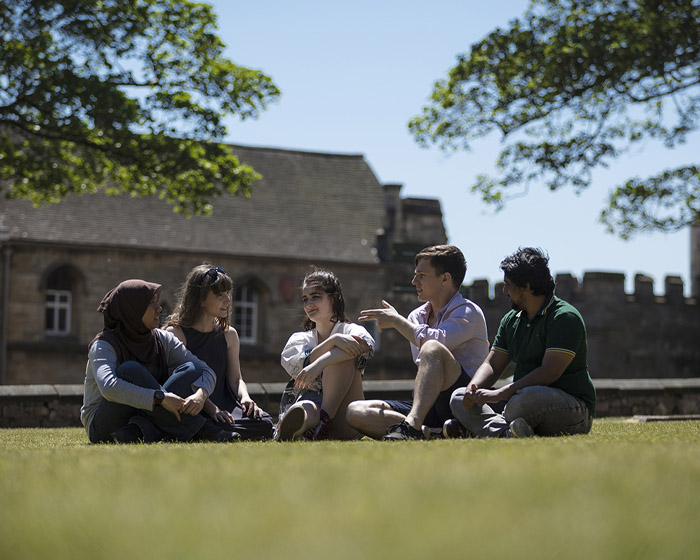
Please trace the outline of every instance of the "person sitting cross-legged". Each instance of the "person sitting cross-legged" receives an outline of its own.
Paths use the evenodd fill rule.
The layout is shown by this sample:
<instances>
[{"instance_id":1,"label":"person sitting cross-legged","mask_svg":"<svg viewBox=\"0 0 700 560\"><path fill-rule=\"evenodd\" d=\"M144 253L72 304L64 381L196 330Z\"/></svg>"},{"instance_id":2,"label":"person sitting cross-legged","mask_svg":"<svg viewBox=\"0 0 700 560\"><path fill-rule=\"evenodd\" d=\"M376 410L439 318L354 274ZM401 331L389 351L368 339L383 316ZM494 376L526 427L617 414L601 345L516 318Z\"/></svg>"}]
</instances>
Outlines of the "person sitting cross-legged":
<instances>
[{"instance_id":1,"label":"person sitting cross-legged","mask_svg":"<svg viewBox=\"0 0 700 560\"><path fill-rule=\"evenodd\" d=\"M349 404L346 417L349 424L361 433L376 439L382 438L389 441L423 439L426 433L441 432L444 422L452 417L449 405L450 396L456 388L466 386L488 352L487 328L482 310L474 303L461 296L459 290L466 272L466 262L462 253L456 246L439 245L424 249L415 256L415 272L412 284L416 287L418 298L423 304L405 318L384 300L382 308L362 311L359 320L376 322L379 329L394 328L410 342L413 358L417 368L412 401L380 400L355 401Z\"/></svg>"},{"instance_id":2,"label":"person sitting cross-legged","mask_svg":"<svg viewBox=\"0 0 700 560\"><path fill-rule=\"evenodd\" d=\"M587 335L582 317L573 306L554 295L555 284L548 267L548 258L540 249L524 248L503 260L500 267L504 274L504 293L510 298L513 309L503 317L489 354L467 387L456 390L451 399L452 412L470 435L477 437L526 437L534 435L548 436L585 434L590 431L595 410L596 394L587 366ZM513 382L496 389L491 387L511 361L516 363ZM503 412L494 411L494 403L506 402Z\"/></svg>"}]
</instances>

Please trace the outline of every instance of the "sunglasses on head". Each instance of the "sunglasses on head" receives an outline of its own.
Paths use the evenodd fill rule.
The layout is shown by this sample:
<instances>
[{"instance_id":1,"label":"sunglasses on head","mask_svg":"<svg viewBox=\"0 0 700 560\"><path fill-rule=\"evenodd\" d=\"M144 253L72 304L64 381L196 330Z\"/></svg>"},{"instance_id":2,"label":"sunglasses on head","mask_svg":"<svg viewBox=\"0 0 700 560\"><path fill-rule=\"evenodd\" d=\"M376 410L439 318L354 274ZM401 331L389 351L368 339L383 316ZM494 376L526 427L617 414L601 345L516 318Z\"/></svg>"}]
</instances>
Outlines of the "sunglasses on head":
<instances>
[{"instance_id":1,"label":"sunglasses on head","mask_svg":"<svg viewBox=\"0 0 700 560\"><path fill-rule=\"evenodd\" d=\"M207 270L206 275L210 276L215 279L216 279L218 274L220 273L223 275L227 274L226 273L225 269L219 266L220 267L211 268Z\"/></svg>"},{"instance_id":2,"label":"sunglasses on head","mask_svg":"<svg viewBox=\"0 0 700 560\"><path fill-rule=\"evenodd\" d=\"M203 282L206 277L211 277L212 281L216 281L218 277L218 273L219 274L225 275L226 273L225 269L219 266L220 267L211 268L205 272Z\"/></svg>"}]
</instances>

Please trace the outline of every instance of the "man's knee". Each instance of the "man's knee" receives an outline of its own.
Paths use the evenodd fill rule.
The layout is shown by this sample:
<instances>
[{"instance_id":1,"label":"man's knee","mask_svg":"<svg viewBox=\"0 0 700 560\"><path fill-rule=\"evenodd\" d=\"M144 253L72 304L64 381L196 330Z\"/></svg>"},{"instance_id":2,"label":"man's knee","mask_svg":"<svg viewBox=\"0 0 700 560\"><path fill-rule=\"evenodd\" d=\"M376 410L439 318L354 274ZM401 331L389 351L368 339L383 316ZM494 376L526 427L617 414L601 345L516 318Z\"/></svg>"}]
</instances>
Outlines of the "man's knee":
<instances>
[{"instance_id":1,"label":"man's knee","mask_svg":"<svg viewBox=\"0 0 700 560\"><path fill-rule=\"evenodd\" d=\"M450 409L454 415L456 409L459 413L464 409L463 402L463 398L466 391L466 387L461 387L454 390L450 398Z\"/></svg>"},{"instance_id":2,"label":"man's knee","mask_svg":"<svg viewBox=\"0 0 700 560\"><path fill-rule=\"evenodd\" d=\"M540 397L542 386L529 386L518 390L507 402L508 417L513 419L524 416L526 414L532 409L533 405L537 407L537 401Z\"/></svg>"},{"instance_id":3,"label":"man's knee","mask_svg":"<svg viewBox=\"0 0 700 560\"><path fill-rule=\"evenodd\" d=\"M421 346L419 353L420 361L427 360L443 360L447 355L451 355L449 349L443 344L435 340L426 340Z\"/></svg>"},{"instance_id":4,"label":"man's knee","mask_svg":"<svg viewBox=\"0 0 700 560\"><path fill-rule=\"evenodd\" d=\"M419 354L418 376L420 377L423 383L430 383L435 384L435 388L444 391L453 386L458 380L462 372L461 366L456 360L449 349L443 344L434 340L429 340L424 343L421 348Z\"/></svg>"}]
</instances>

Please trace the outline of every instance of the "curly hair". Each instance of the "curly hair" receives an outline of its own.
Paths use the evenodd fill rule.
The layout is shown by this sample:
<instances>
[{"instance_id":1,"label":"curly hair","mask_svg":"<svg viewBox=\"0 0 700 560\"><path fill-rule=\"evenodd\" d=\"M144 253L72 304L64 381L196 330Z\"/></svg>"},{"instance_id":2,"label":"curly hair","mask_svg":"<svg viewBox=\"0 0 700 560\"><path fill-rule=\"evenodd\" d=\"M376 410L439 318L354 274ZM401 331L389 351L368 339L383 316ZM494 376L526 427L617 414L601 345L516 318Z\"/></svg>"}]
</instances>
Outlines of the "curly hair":
<instances>
[{"instance_id":1,"label":"curly hair","mask_svg":"<svg viewBox=\"0 0 700 560\"><path fill-rule=\"evenodd\" d=\"M542 295L548 296L554 293L555 286L555 282L551 275L548 265L549 257L541 248L524 247L526 248L519 248L516 252L502 260L500 267L506 277L510 279L517 287L525 287L529 284L533 294L537 296Z\"/></svg>"},{"instance_id":2,"label":"curly hair","mask_svg":"<svg viewBox=\"0 0 700 560\"><path fill-rule=\"evenodd\" d=\"M306 274L303 280L301 290L308 286L314 285L318 285L322 291L330 296L332 303L332 315L331 320L333 323L342 322L350 322L345 313L345 301L342 294L342 289L340 281L333 272L323 269L318 269L314 267ZM316 324L305 315L303 321L303 326L304 330L312 330Z\"/></svg>"},{"instance_id":3,"label":"curly hair","mask_svg":"<svg viewBox=\"0 0 700 560\"><path fill-rule=\"evenodd\" d=\"M195 267L191 270L182 286L178 289L175 311L167 318L166 326L192 327L199 318L202 312L202 305L211 290L216 296L226 292L230 293L234 287L231 279L221 267L214 267L206 262ZM216 321L220 333L227 333L230 323L230 313L225 317L217 317Z\"/></svg>"}]
</instances>

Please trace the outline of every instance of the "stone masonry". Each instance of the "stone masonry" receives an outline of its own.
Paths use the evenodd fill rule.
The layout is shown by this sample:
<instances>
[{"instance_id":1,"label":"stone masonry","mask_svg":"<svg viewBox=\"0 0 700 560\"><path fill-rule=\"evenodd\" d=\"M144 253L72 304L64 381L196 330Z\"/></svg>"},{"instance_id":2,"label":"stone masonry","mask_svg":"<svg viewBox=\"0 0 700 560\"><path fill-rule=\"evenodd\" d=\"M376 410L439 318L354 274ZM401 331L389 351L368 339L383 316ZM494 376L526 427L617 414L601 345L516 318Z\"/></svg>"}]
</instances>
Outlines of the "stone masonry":
<instances>
[{"instance_id":1,"label":"stone masonry","mask_svg":"<svg viewBox=\"0 0 700 560\"><path fill-rule=\"evenodd\" d=\"M597 417L646 416L700 416L700 379L633 380L597 379L596 384L598 398ZM41 427L80 427L79 413L83 394L82 385L51 385L9 386L0 386L0 428ZM382 398L403 399L410 398L413 380L395 380L377 381L365 380L364 384L365 398ZM274 416L278 414L280 395L286 383L249 383L249 390L255 401Z\"/></svg>"}]
</instances>

